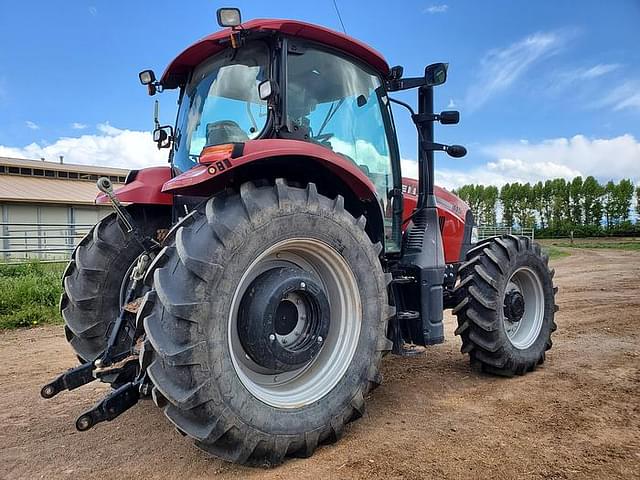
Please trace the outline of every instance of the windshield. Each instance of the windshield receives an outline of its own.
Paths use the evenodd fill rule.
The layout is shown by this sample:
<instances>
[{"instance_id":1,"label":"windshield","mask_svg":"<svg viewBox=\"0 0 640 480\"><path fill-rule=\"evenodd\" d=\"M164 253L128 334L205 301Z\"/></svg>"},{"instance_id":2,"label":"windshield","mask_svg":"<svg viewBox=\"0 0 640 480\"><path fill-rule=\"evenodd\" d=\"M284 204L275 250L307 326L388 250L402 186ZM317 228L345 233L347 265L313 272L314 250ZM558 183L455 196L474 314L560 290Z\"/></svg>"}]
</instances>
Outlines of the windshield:
<instances>
[{"instance_id":1,"label":"windshield","mask_svg":"<svg viewBox=\"0 0 640 480\"><path fill-rule=\"evenodd\" d=\"M242 142L258 137L266 125L267 119L267 103L258 97L258 85L268 78L268 48L262 44L253 44L237 50L230 49L204 62L196 68L182 98L176 126L176 141L174 147L173 165L180 172L184 172L196 165L203 148L207 146L236 142Z\"/></svg>"}]
</instances>

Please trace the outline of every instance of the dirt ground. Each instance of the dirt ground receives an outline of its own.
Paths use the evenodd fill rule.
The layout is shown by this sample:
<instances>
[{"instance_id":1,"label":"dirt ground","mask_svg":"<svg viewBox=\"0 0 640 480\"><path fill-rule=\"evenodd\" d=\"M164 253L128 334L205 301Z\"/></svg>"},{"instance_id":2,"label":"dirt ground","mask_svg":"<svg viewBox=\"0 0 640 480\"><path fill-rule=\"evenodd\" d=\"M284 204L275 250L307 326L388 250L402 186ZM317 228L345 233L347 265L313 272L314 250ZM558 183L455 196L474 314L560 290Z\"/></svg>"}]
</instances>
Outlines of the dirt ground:
<instances>
[{"instance_id":1,"label":"dirt ground","mask_svg":"<svg viewBox=\"0 0 640 480\"><path fill-rule=\"evenodd\" d=\"M445 344L431 348L424 358L406 360L390 356L384 362L385 383L369 398L367 414L349 427L340 443L320 448L312 458L289 460L282 466L271 470L241 468L207 456L178 434L151 402L143 402L111 423L101 424L84 434L75 431L74 419L105 392L106 386L92 384L47 401L38 396L41 385L75 362L59 326L0 334L0 478L14 479L63 478L88 479L169 478L270 479L397 478L542 478L546 479L585 478L640 478L640 253L611 250L573 250L570 257L556 261L559 311L553 347L543 368L521 378L503 379L472 373L454 335L452 318L447 316L449 338Z\"/></svg>"}]
</instances>

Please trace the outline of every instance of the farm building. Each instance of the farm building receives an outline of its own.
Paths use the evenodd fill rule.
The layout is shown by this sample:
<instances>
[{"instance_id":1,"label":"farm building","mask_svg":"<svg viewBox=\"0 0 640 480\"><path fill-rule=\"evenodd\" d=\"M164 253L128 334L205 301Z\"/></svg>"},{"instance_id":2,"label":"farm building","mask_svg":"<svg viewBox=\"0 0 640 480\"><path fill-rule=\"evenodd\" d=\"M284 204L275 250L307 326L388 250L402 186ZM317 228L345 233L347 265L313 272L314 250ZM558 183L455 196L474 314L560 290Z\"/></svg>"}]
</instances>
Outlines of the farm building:
<instances>
[{"instance_id":1,"label":"farm building","mask_svg":"<svg viewBox=\"0 0 640 480\"><path fill-rule=\"evenodd\" d=\"M109 177L115 186L123 184L128 171L124 169L82 165L64 164L62 158L57 162L0 157L0 261L34 258L48 260L66 257L92 225L112 211L109 207L95 205L94 200L98 192L95 182L101 176Z\"/></svg>"}]
</instances>

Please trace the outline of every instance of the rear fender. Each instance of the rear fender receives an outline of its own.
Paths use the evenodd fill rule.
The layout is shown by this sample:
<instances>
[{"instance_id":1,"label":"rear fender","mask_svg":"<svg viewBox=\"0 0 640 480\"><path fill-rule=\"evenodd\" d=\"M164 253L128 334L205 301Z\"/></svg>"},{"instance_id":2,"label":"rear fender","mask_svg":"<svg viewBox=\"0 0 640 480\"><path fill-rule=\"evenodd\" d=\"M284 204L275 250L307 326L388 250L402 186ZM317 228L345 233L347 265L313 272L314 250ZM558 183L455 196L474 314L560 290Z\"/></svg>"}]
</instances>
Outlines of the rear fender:
<instances>
[{"instance_id":1,"label":"rear fender","mask_svg":"<svg viewBox=\"0 0 640 480\"><path fill-rule=\"evenodd\" d=\"M127 183L114 191L116 198L124 203L155 205L173 205L173 195L170 193L163 193L162 188L165 183L171 179L172 172L170 167L150 167L138 171L132 170L127 178ZM106 204L110 203L108 196L102 193L97 195L95 202L97 204Z\"/></svg>"}]
</instances>

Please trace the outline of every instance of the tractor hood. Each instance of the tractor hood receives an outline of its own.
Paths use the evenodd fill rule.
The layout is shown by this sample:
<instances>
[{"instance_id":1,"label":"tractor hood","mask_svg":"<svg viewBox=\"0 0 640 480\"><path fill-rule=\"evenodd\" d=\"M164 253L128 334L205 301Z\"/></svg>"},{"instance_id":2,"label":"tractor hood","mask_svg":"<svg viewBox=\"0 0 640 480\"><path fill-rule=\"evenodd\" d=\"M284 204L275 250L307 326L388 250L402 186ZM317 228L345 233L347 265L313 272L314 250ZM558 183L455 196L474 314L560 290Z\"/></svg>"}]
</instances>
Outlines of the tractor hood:
<instances>
[{"instance_id":1,"label":"tractor hood","mask_svg":"<svg viewBox=\"0 0 640 480\"><path fill-rule=\"evenodd\" d=\"M281 32L282 34L318 42L340 50L365 62L385 77L390 70L385 59L380 53L363 43L351 37L324 27L292 20L264 19L255 19L242 24L242 31L273 32ZM228 47L231 29L225 29L203 38L190 46L176 57L169 65L161 77L160 82L164 88L169 89L176 88L187 80L189 73L204 60Z\"/></svg>"},{"instance_id":2,"label":"tractor hood","mask_svg":"<svg viewBox=\"0 0 640 480\"><path fill-rule=\"evenodd\" d=\"M434 191L438 208L447 212L456 217L461 221L464 222L466 218L466 214L469 209L468 205L456 195L441 187L434 185ZM402 188L405 199L405 205L404 214L406 218L411 214L417 203L418 191L418 182L416 179L404 177L402 180Z\"/></svg>"}]
</instances>

